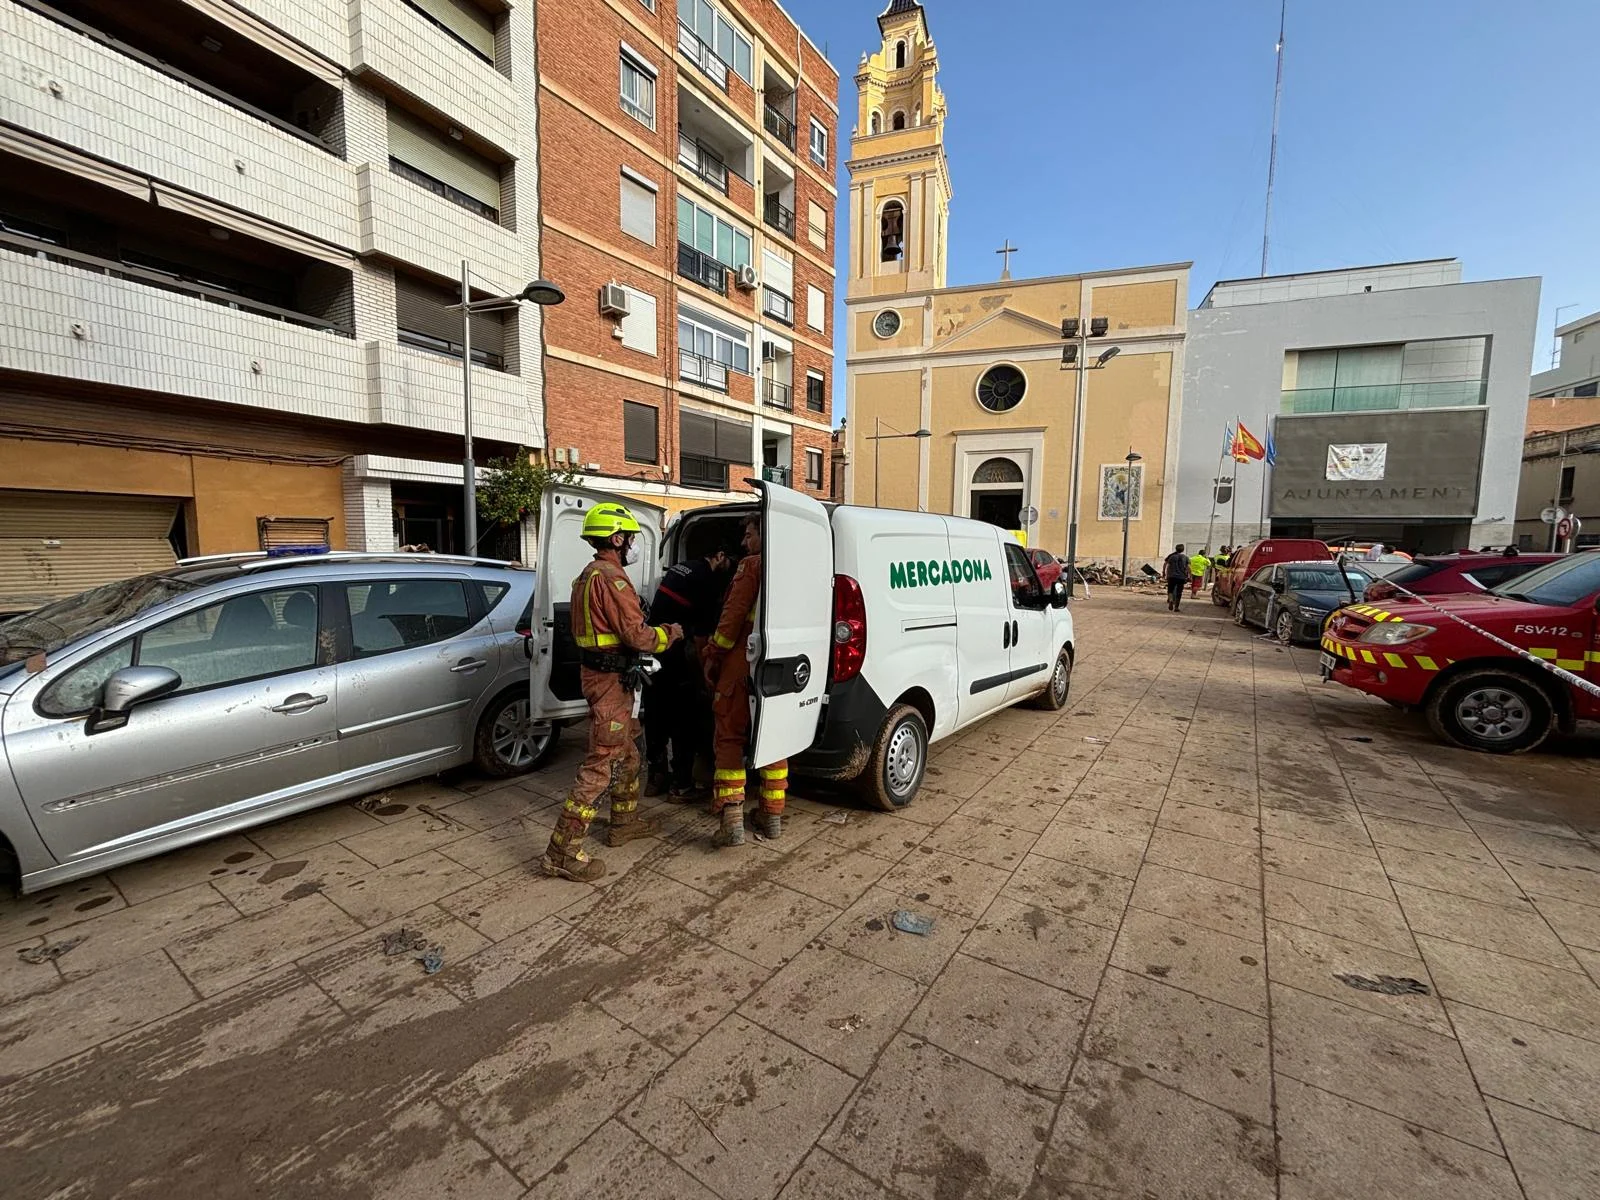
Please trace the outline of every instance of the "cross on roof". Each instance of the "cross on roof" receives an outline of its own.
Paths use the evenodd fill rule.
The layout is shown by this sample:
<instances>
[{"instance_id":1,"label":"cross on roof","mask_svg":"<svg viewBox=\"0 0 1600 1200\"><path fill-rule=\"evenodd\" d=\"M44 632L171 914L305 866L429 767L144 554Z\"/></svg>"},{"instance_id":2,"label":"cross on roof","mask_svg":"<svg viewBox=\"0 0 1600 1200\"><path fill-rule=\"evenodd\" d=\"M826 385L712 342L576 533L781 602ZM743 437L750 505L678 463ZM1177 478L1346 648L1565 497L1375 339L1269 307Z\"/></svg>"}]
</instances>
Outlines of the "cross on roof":
<instances>
[{"instance_id":1,"label":"cross on roof","mask_svg":"<svg viewBox=\"0 0 1600 1200\"><path fill-rule=\"evenodd\" d=\"M995 252L1003 256L1003 267L1001 279L1010 279L1009 259L1011 254L1019 252L1019 248L1012 246L1007 238L1002 247Z\"/></svg>"}]
</instances>

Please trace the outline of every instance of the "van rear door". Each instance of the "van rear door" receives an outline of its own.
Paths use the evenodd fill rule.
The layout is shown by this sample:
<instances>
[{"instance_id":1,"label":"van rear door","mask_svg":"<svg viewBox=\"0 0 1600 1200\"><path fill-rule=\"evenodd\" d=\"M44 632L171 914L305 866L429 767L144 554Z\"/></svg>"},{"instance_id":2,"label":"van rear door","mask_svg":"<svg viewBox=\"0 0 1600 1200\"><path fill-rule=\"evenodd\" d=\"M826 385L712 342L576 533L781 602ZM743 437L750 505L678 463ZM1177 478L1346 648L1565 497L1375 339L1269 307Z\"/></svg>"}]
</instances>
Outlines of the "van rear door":
<instances>
[{"instance_id":1,"label":"van rear door","mask_svg":"<svg viewBox=\"0 0 1600 1200\"><path fill-rule=\"evenodd\" d=\"M808 496L785 487L754 483L761 493L763 573L755 632L751 640L753 713L751 743L751 767L762 767L793 756L811 747L817 733L827 681L831 639L834 564L833 533L827 509Z\"/></svg>"},{"instance_id":2,"label":"van rear door","mask_svg":"<svg viewBox=\"0 0 1600 1200\"><path fill-rule=\"evenodd\" d=\"M535 719L581 718L588 710L578 683L577 650L571 634L570 598L573 581L593 557L593 549L581 537L582 524L589 510L599 503L618 503L627 506L641 526L636 562L626 568L642 598L652 597L661 572L660 555L664 510L629 497L564 485L547 489L542 498L533 622L536 643L531 670L531 698Z\"/></svg>"}]
</instances>

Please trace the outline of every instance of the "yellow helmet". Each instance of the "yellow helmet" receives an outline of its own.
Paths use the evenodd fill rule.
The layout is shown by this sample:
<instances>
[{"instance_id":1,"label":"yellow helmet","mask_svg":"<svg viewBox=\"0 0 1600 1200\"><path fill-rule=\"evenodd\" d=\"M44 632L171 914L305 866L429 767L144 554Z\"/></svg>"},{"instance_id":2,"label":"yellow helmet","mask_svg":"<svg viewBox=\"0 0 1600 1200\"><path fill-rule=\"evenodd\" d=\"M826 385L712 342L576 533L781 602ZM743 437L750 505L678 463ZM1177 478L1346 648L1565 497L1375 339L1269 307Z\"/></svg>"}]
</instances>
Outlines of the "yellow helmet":
<instances>
[{"instance_id":1,"label":"yellow helmet","mask_svg":"<svg viewBox=\"0 0 1600 1200\"><path fill-rule=\"evenodd\" d=\"M586 539L606 539L618 533L639 533L642 529L627 507L616 503L601 503L590 509L585 518L581 536Z\"/></svg>"}]
</instances>

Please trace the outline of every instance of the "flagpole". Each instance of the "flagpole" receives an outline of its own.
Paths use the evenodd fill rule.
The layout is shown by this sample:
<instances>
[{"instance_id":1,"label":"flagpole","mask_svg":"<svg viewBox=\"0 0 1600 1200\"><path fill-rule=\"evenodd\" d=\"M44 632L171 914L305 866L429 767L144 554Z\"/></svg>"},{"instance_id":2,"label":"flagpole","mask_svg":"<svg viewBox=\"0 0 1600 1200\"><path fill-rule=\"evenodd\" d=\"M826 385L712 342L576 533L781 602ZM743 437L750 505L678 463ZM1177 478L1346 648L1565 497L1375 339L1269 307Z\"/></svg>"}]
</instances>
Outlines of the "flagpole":
<instances>
[{"instance_id":1,"label":"flagpole","mask_svg":"<svg viewBox=\"0 0 1600 1200\"><path fill-rule=\"evenodd\" d=\"M1217 475L1213 478L1212 495L1212 502L1210 506L1210 518L1205 549L1209 552L1210 548L1213 543L1218 504L1217 499L1217 489L1220 485L1221 471L1230 451L1234 435L1232 427L1226 427L1223 449L1219 457Z\"/></svg>"},{"instance_id":2,"label":"flagpole","mask_svg":"<svg viewBox=\"0 0 1600 1200\"><path fill-rule=\"evenodd\" d=\"M1270 451L1264 459L1264 472L1261 493L1261 501L1258 536L1263 537L1270 536L1266 528L1267 510L1267 496L1274 467L1273 460L1275 456L1275 417L1269 413L1266 444Z\"/></svg>"}]
</instances>

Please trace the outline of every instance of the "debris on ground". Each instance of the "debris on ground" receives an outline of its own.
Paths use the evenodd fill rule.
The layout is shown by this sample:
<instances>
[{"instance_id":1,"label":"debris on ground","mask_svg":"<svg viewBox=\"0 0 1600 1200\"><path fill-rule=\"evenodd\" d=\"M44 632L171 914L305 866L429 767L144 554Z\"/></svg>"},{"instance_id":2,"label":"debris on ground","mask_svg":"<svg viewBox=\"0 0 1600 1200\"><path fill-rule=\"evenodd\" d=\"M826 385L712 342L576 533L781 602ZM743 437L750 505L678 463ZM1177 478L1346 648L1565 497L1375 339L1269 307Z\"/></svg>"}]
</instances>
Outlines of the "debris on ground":
<instances>
[{"instance_id":1,"label":"debris on ground","mask_svg":"<svg viewBox=\"0 0 1600 1200\"><path fill-rule=\"evenodd\" d=\"M415 953L424 951L428 944L426 936L420 931L409 930L403 927L398 930L385 935L379 940L384 954L391 957L406 953Z\"/></svg>"},{"instance_id":2,"label":"debris on ground","mask_svg":"<svg viewBox=\"0 0 1600 1200\"><path fill-rule=\"evenodd\" d=\"M1369 736L1351 736L1343 739L1359 743L1371 743L1375 740Z\"/></svg>"},{"instance_id":3,"label":"debris on ground","mask_svg":"<svg viewBox=\"0 0 1600 1200\"><path fill-rule=\"evenodd\" d=\"M848 1033L852 1033L864 1026L867 1022L862 1016L853 1014L847 1017L830 1019L826 1022L829 1027L837 1031Z\"/></svg>"},{"instance_id":4,"label":"debris on ground","mask_svg":"<svg viewBox=\"0 0 1600 1200\"><path fill-rule=\"evenodd\" d=\"M1390 995L1431 995L1431 990L1429 985L1413 978L1380 975L1375 979L1353 974L1343 974L1337 973L1333 976L1342 983L1354 989Z\"/></svg>"},{"instance_id":5,"label":"debris on ground","mask_svg":"<svg viewBox=\"0 0 1600 1200\"><path fill-rule=\"evenodd\" d=\"M17 950L18 958L27 963L37 965L55 961L87 940L87 934L38 947L28 947Z\"/></svg>"},{"instance_id":6,"label":"debris on ground","mask_svg":"<svg viewBox=\"0 0 1600 1200\"><path fill-rule=\"evenodd\" d=\"M442 967L444 963L442 947L434 946L429 948L420 960L425 974L430 975L437 973Z\"/></svg>"},{"instance_id":7,"label":"debris on ground","mask_svg":"<svg viewBox=\"0 0 1600 1200\"><path fill-rule=\"evenodd\" d=\"M870 931L875 932L881 932L887 927L881 918L870 918L865 923L865 928Z\"/></svg>"},{"instance_id":8,"label":"debris on ground","mask_svg":"<svg viewBox=\"0 0 1600 1200\"><path fill-rule=\"evenodd\" d=\"M932 932L934 925L934 919L904 910L896 910L891 919L894 928L903 932L920 936L927 936Z\"/></svg>"},{"instance_id":9,"label":"debris on ground","mask_svg":"<svg viewBox=\"0 0 1600 1200\"><path fill-rule=\"evenodd\" d=\"M836 810L827 815L822 819L824 823L843 826L848 824L849 820L849 814L843 810Z\"/></svg>"},{"instance_id":10,"label":"debris on ground","mask_svg":"<svg viewBox=\"0 0 1600 1200\"><path fill-rule=\"evenodd\" d=\"M1110 744L1110 739L1093 736L1086 736L1083 740L1088 743L1100 745L1106 745Z\"/></svg>"}]
</instances>

